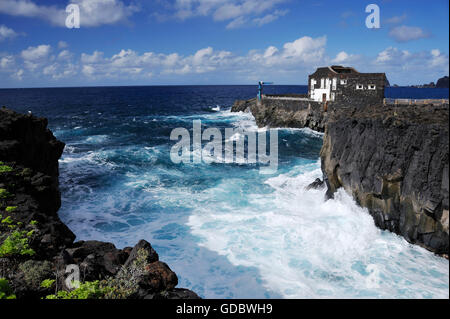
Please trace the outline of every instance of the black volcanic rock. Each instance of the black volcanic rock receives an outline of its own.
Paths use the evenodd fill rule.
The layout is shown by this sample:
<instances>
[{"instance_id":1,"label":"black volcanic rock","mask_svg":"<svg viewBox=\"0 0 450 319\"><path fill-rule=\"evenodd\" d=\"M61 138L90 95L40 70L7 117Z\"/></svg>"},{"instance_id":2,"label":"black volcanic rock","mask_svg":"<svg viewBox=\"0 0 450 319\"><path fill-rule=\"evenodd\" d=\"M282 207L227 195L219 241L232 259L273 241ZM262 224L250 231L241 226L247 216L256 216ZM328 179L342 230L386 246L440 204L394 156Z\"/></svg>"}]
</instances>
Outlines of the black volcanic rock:
<instances>
[{"instance_id":1,"label":"black volcanic rock","mask_svg":"<svg viewBox=\"0 0 450 319\"><path fill-rule=\"evenodd\" d=\"M22 115L3 108L0 111L0 271L0 278L6 278L18 298L38 299L54 293L54 289L42 287L40 283L46 279L57 279L56 286L60 289L67 289L63 279L68 265L78 265L82 282L99 280L113 288L106 297L117 298L143 298L151 295L153 299L199 298L196 294L188 290L175 288L178 282L176 274L165 264L158 261L158 255L147 241L142 240L133 248L118 249L111 243L96 241L81 241L74 243L75 235L59 218L57 212L61 204L58 182L58 162L65 145L56 139L47 127L47 120L29 115ZM140 285L139 293L130 294L130 287L136 287ZM140 260L140 254L145 254L145 260Z\"/></svg>"},{"instance_id":2,"label":"black volcanic rock","mask_svg":"<svg viewBox=\"0 0 450 319\"><path fill-rule=\"evenodd\" d=\"M318 178L317 179L306 187L307 190L314 189L323 189L321 188L325 187L325 182Z\"/></svg>"},{"instance_id":3,"label":"black volcanic rock","mask_svg":"<svg viewBox=\"0 0 450 319\"><path fill-rule=\"evenodd\" d=\"M265 100L258 106L256 98L255 99L245 100L236 100L231 110L233 112L250 111L254 117L258 127L264 127L268 126L273 128L284 127L300 128L307 127L320 132L324 132L324 124L326 121L327 113L322 112L323 106L317 103L313 103L292 101L268 99Z\"/></svg>"},{"instance_id":4,"label":"black volcanic rock","mask_svg":"<svg viewBox=\"0 0 450 319\"><path fill-rule=\"evenodd\" d=\"M308 127L317 131L325 130L324 143L321 152L322 170L324 174L324 181L317 180L306 188L311 189L319 188L324 182L327 186L326 198L330 199L338 188L343 187L350 193L361 206L368 208L378 227L392 231L405 237L409 242L418 244L438 254L448 255L449 245L449 224L448 220L449 208L448 145L449 104L440 106L400 106L378 105L369 107L330 105L326 113L310 104L306 109L299 101L294 105L288 101L271 101L257 105L254 99L246 101L237 101L232 109L239 111L246 109L251 111L259 127Z\"/></svg>"},{"instance_id":5,"label":"black volcanic rock","mask_svg":"<svg viewBox=\"0 0 450 319\"><path fill-rule=\"evenodd\" d=\"M126 252L118 249L111 243L96 241L82 241L76 243L70 248L66 249L69 257L69 264L73 263L80 265L80 269L83 274L85 280L92 280L103 279L117 274L121 267L129 256Z\"/></svg>"},{"instance_id":6,"label":"black volcanic rock","mask_svg":"<svg viewBox=\"0 0 450 319\"><path fill-rule=\"evenodd\" d=\"M409 242L419 244L436 253L449 255L449 180L448 176L449 150L449 104L442 106L416 106L404 107L382 106L357 109L344 109L328 120L321 152L322 171L327 178L328 194L334 193L338 188L342 187L353 196L360 205L368 208L378 227L392 231L405 237Z\"/></svg>"},{"instance_id":7,"label":"black volcanic rock","mask_svg":"<svg viewBox=\"0 0 450 319\"><path fill-rule=\"evenodd\" d=\"M3 108L0 111L0 152L2 161L13 161L21 165L42 173L55 179L55 183L57 183L58 171L58 160L62 154L65 144L55 138L51 131L47 127L48 121L44 118L39 118L29 115L23 115L7 109Z\"/></svg>"},{"instance_id":8,"label":"black volcanic rock","mask_svg":"<svg viewBox=\"0 0 450 319\"><path fill-rule=\"evenodd\" d=\"M156 251L152 248L151 244L144 240L140 240L136 245L131 251L128 258L125 262L124 266L126 267L130 265L138 258L139 250L145 250L148 254L147 258L147 262L152 263L158 261L159 261L159 257Z\"/></svg>"},{"instance_id":9,"label":"black volcanic rock","mask_svg":"<svg viewBox=\"0 0 450 319\"><path fill-rule=\"evenodd\" d=\"M231 111L232 112L243 112L250 111L250 107L254 104L256 104L256 98L248 100L236 100L233 105Z\"/></svg>"},{"instance_id":10,"label":"black volcanic rock","mask_svg":"<svg viewBox=\"0 0 450 319\"><path fill-rule=\"evenodd\" d=\"M436 88L449 88L449 76L445 76L441 78L437 81L436 85Z\"/></svg>"}]
</instances>

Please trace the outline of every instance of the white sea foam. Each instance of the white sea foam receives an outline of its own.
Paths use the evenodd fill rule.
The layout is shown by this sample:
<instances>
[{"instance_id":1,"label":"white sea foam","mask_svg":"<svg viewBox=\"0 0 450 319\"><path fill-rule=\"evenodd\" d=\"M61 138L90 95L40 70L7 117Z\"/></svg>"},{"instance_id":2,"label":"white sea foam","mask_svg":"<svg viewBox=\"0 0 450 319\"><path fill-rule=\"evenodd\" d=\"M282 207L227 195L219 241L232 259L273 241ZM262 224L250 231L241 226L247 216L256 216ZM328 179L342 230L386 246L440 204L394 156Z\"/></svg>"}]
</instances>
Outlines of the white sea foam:
<instances>
[{"instance_id":1,"label":"white sea foam","mask_svg":"<svg viewBox=\"0 0 450 319\"><path fill-rule=\"evenodd\" d=\"M87 137L85 141L88 143L97 144L105 142L108 138L108 136L106 135L95 135Z\"/></svg>"},{"instance_id":2,"label":"white sea foam","mask_svg":"<svg viewBox=\"0 0 450 319\"><path fill-rule=\"evenodd\" d=\"M408 244L404 239L391 233L379 230L366 210L358 207L349 195L340 189L334 200L324 201L324 190L305 190L306 186L321 174L319 162L303 161L275 175L263 178L256 169L233 165L195 165L175 166L163 164L166 153L164 147L133 147L129 146L78 153L67 151L61 160L62 186L66 181L71 187L64 192L61 216L80 239L112 240L118 247L133 245L142 237L151 242L161 257L178 274L180 286L189 288L207 298L449 298L449 261L438 257L420 247ZM211 121L231 122L248 130L259 130L248 113L237 114L221 111L204 115ZM96 185L106 180L83 180L88 176L107 176L108 185ZM121 176L110 177L119 167L125 170ZM318 136L306 129L301 129L301 134ZM298 130L286 129L294 134L299 134ZM145 168L135 166L137 162L143 164Z\"/></svg>"},{"instance_id":3,"label":"white sea foam","mask_svg":"<svg viewBox=\"0 0 450 319\"><path fill-rule=\"evenodd\" d=\"M284 174L267 179L266 183L274 189L273 193L267 196L248 194L249 206L241 209L222 207L204 207L196 209L189 219L188 224L194 234L202 239L200 245L227 258L233 265L257 268L266 288L286 298L416 298L431 297L448 298L448 262L417 246L410 245L403 239L393 234L377 229L371 217L366 210L357 206L351 198L342 190L338 192L334 200L324 202L324 191L304 190L308 183L321 175L320 170L316 169L299 175ZM373 287L372 277L370 269L377 269L376 287ZM212 192L217 194L221 192L225 185L220 185Z\"/></svg>"}]
</instances>

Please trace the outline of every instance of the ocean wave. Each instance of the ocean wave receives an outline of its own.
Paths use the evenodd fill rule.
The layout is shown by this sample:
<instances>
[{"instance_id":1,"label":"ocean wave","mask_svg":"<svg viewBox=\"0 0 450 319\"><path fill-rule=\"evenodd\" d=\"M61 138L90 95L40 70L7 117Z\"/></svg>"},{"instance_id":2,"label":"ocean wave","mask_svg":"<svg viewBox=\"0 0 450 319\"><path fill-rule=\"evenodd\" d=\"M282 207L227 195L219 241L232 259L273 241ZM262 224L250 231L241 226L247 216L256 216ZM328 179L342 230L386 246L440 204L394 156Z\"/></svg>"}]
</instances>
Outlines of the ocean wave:
<instances>
[{"instance_id":1,"label":"ocean wave","mask_svg":"<svg viewBox=\"0 0 450 319\"><path fill-rule=\"evenodd\" d=\"M318 156L322 135L309 129L279 129L282 143L278 173L268 176L259 175L258 167L244 164L221 164L221 158L214 158L211 164L172 164L169 157L170 145L167 136L158 136L152 128L140 125L145 122L160 121L165 135L174 124L192 125L191 120L200 119L210 126L240 128L231 139L241 139L246 132L265 132L268 128L258 128L251 113L220 112L164 116L136 116L131 137L135 140L124 139L122 134L108 134L87 129L80 135L65 132L71 139L60 161L61 170L62 204L60 216L76 234L78 240L101 240L112 241L119 247L134 245L138 239L143 238L151 242L160 255L178 275L180 286L189 287L205 298L448 298L449 279L448 262L417 246L408 244L404 239L375 227L372 217L343 190L338 191L334 200L324 201L324 190L305 190L307 185L322 175ZM167 140L161 145L144 144L141 136L150 136L153 142ZM120 120L111 130L122 129ZM202 154L198 151L192 155L198 159Z\"/></svg>"},{"instance_id":2,"label":"ocean wave","mask_svg":"<svg viewBox=\"0 0 450 319\"><path fill-rule=\"evenodd\" d=\"M376 228L372 218L365 209L358 207L350 196L340 189L334 200L324 202L324 191L306 191L305 187L315 178L321 175L320 168L294 176L283 174L267 179L265 183L271 186L274 190L273 194L263 196L248 193L249 205L244 207L231 209L224 207L210 208L197 208L189 218L188 224L196 236L202 238L201 245L227 258L233 265L257 268L266 288L286 298L418 298L429 297L448 298L448 291L441 287L448 287L448 262L419 247L410 245L403 239L393 234L384 232ZM379 275L376 290L372 285L370 269L375 269ZM424 268L433 269L434 276L430 278L429 273L423 273Z\"/></svg>"}]
</instances>

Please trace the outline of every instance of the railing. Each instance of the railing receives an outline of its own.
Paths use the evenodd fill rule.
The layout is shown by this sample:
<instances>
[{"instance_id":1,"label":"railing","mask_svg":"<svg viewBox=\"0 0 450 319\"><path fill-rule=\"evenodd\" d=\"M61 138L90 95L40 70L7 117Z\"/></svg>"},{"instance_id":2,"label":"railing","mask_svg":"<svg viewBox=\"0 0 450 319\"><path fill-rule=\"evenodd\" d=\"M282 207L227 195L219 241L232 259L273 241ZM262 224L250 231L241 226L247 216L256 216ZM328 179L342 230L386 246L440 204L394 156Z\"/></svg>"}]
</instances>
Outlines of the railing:
<instances>
[{"instance_id":1,"label":"railing","mask_svg":"<svg viewBox=\"0 0 450 319\"><path fill-rule=\"evenodd\" d=\"M307 101L311 100L306 96L308 95L298 94L299 95L293 94L287 94L285 95L262 95L262 99L281 100L286 100L303 101Z\"/></svg>"},{"instance_id":2,"label":"railing","mask_svg":"<svg viewBox=\"0 0 450 319\"><path fill-rule=\"evenodd\" d=\"M386 98L382 101L384 105L388 104L395 105L426 105L430 104L437 105L449 104L449 99L398 99Z\"/></svg>"}]
</instances>

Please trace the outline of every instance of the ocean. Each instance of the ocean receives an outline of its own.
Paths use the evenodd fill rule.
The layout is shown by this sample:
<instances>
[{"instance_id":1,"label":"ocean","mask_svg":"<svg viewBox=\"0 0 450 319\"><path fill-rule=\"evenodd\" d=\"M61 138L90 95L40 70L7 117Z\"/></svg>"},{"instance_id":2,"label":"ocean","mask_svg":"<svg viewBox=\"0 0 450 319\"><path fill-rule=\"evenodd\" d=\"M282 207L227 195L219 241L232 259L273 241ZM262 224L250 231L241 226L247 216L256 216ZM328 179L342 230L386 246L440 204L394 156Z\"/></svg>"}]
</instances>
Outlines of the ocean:
<instances>
[{"instance_id":1,"label":"ocean","mask_svg":"<svg viewBox=\"0 0 450 319\"><path fill-rule=\"evenodd\" d=\"M260 174L258 164L232 163L190 163L174 164L170 159L170 151L175 142L170 140L171 129L181 127L192 131L192 120L201 120L204 128L240 128L248 132L261 132L250 114L229 112L234 100L250 98L256 96L256 86L153 86L147 87L50 88L46 89L0 89L0 104L20 112L32 111L34 115L48 117L50 130L67 145L60 161L60 185L62 196L61 218L74 232L79 240L98 240L111 241L118 247L133 246L140 239L147 239L179 278L179 286L191 289L204 298L449 298L449 262L420 247L407 243L402 237L376 228L366 209L358 207L349 195L339 190L334 200L324 201L324 190L305 190L306 186L321 175L319 157L323 135L308 129L278 129L279 155L278 171L269 175ZM387 98L448 98L448 89L388 88ZM268 86L265 93L306 93L306 86Z\"/></svg>"}]
</instances>

